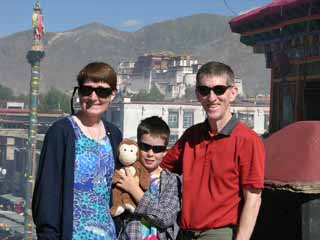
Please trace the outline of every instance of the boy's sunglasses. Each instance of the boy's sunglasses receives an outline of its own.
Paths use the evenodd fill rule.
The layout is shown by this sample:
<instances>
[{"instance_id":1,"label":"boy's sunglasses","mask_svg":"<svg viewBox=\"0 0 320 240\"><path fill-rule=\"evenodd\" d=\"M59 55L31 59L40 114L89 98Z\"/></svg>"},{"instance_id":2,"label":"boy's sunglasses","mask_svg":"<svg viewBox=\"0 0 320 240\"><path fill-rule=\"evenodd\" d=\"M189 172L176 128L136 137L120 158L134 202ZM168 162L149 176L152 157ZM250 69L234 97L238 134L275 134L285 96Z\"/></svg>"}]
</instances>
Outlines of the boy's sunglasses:
<instances>
[{"instance_id":1,"label":"boy's sunglasses","mask_svg":"<svg viewBox=\"0 0 320 240\"><path fill-rule=\"evenodd\" d=\"M96 88L89 86L83 85L79 87L78 88L79 94L83 96L90 96L92 93L94 91L98 97L103 98L108 98L112 93L112 89L110 88L100 87L96 87Z\"/></svg>"},{"instance_id":2,"label":"boy's sunglasses","mask_svg":"<svg viewBox=\"0 0 320 240\"><path fill-rule=\"evenodd\" d=\"M224 86L226 85L217 85L213 87L203 86L204 85L200 85L196 87L197 91L201 94L199 95L205 96L209 95L211 91L212 90L216 96L220 96L224 94L227 89L231 87L230 85Z\"/></svg>"},{"instance_id":3,"label":"boy's sunglasses","mask_svg":"<svg viewBox=\"0 0 320 240\"><path fill-rule=\"evenodd\" d=\"M153 146L146 143L140 142L139 141L138 145L140 149L141 150L146 152L150 150L151 148L154 153L160 153L166 151L166 146L160 145L155 145Z\"/></svg>"}]
</instances>

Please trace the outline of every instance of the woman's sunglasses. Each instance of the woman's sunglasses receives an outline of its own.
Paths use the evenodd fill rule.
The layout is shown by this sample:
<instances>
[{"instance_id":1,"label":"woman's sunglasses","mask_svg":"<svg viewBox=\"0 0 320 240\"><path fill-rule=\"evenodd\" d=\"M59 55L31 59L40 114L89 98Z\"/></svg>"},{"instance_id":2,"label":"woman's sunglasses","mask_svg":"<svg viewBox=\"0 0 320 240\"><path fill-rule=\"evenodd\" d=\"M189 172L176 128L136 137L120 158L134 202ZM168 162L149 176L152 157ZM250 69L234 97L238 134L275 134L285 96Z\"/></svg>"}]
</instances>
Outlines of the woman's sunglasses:
<instances>
[{"instance_id":1,"label":"woman's sunglasses","mask_svg":"<svg viewBox=\"0 0 320 240\"><path fill-rule=\"evenodd\" d=\"M213 87L203 86L204 85L200 85L196 87L197 90L200 94L201 95L205 97L206 96L210 94L211 90L213 91L216 96L220 96L224 94L227 89L231 87L230 85L217 85Z\"/></svg>"},{"instance_id":2,"label":"woman's sunglasses","mask_svg":"<svg viewBox=\"0 0 320 240\"><path fill-rule=\"evenodd\" d=\"M148 152L151 148L154 153L160 153L166 151L166 146L160 145L150 145L146 143L142 142L139 142L138 145L140 149L141 150L147 152Z\"/></svg>"},{"instance_id":3,"label":"woman's sunglasses","mask_svg":"<svg viewBox=\"0 0 320 240\"><path fill-rule=\"evenodd\" d=\"M92 93L94 91L98 97L104 98L108 98L112 93L112 89L111 88L99 87L94 88L94 87L84 85L79 87L78 88L79 94L83 96L90 96Z\"/></svg>"}]
</instances>

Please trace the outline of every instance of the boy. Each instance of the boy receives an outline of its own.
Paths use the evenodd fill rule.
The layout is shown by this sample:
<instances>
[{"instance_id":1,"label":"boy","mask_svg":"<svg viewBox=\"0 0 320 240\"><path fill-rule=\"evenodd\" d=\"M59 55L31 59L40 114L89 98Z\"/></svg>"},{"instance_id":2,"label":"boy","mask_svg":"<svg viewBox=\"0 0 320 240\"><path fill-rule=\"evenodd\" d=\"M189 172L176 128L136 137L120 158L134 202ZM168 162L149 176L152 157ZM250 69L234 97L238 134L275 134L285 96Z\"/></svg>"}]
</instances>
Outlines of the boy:
<instances>
[{"instance_id":1,"label":"boy","mask_svg":"<svg viewBox=\"0 0 320 240\"><path fill-rule=\"evenodd\" d=\"M161 240L170 239L175 239L174 234L174 224L176 221L179 210L180 212L179 183L178 176L173 174L159 166L166 152L170 131L168 125L160 118L156 116L152 116L141 121L137 129L137 137L140 150L140 161L150 173L150 186L148 191L143 192L139 185L128 172L122 174L117 186L130 193L138 205L134 213L128 215L124 222L123 230L119 233L119 239L123 240L127 239L134 240L146 240L157 239Z\"/></svg>"}]
</instances>

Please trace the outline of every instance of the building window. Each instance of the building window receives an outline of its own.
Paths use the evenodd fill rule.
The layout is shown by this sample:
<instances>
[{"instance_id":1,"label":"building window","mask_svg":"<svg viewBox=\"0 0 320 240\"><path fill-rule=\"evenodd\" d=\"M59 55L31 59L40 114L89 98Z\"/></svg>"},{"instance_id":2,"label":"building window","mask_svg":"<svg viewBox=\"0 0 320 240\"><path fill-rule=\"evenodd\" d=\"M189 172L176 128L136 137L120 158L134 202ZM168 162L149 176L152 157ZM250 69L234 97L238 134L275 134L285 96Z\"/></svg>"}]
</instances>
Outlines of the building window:
<instances>
[{"instance_id":1,"label":"building window","mask_svg":"<svg viewBox=\"0 0 320 240\"><path fill-rule=\"evenodd\" d=\"M112 109L111 112L111 122L116 125L116 126L120 128L121 124L120 115L120 109Z\"/></svg>"},{"instance_id":2,"label":"building window","mask_svg":"<svg viewBox=\"0 0 320 240\"><path fill-rule=\"evenodd\" d=\"M189 111L191 110L187 111L184 111L183 116L183 128L188 128L193 125L194 121L194 115L193 111Z\"/></svg>"},{"instance_id":3,"label":"building window","mask_svg":"<svg viewBox=\"0 0 320 240\"><path fill-rule=\"evenodd\" d=\"M320 111L316 110L318 107L317 103L319 103L320 97L320 82L318 81L305 81L304 96L303 95L304 100L303 109L303 120L307 120L318 121L320 120Z\"/></svg>"},{"instance_id":4,"label":"building window","mask_svg":"<svg viewBox=\"0 0 320 240\"><path fill-rule=\"evenodd\" d=\"M25 154L25 151L23 155L20 151L22 151L23 150L19 150L16 155L16 166L15 170L19 172L22 172L24 168L23 167L24 158L23 158Z\"/></svg>"},{"instance_id":5,"label":"building window","mask_svg":"<svg viewBox=\"0 0 320 240\"><path fill-rule=\"evenodd\" d=\"M269 114L265 114L264 117L264 128L267 132L269 128Z\"/></svg>"},{"instance_id":6,"label":"building window","mask_svg":"<svg viewBox=\"0 0 320 240\"><path fill-rule=\"evenodd\" d=\"M169 109L168 120L168 124L170 128L178 128L179 112L177 111L170 111Z\"/></svg>"},{"instance_id":7,"label":"building window","mask_svg":"<svg viewBox=\"0 0 320 240\"><path fill-rule=\"evenodd\" d=\"M176 134L171 134L169 138L168 147L170 147L174 145L178 139L178 135Z\"/></svg>"},{"instance_id":8,"label":"building window","mask_svg":"<svg viewBox=\"0 0 320 240\"><path fill-rule=\"evenodd\" d=\"M249 113L243 112L239 112L238 115L238 119L244 123L245 124L252 129L254 128L254 115Z\"/></svg>"}]
</instances>

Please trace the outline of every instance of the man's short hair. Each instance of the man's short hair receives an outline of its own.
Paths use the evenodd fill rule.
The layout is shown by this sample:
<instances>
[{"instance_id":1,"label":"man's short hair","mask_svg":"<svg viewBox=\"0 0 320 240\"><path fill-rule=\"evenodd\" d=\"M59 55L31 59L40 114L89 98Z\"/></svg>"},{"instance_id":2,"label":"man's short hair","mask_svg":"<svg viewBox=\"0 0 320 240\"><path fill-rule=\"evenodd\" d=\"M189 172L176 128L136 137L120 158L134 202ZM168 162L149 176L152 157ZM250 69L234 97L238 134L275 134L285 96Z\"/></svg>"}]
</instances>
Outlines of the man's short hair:
<instances>
[{"instance_id":1,"label":"man's short hair","mask_svg":"<svg viewBox=\"0 0 320 240\"><path fill-rule=\"evenodd\" d=\"M164 120L157 116L152 116L142 120L138 126L137 131L137 141L139 142L141 139L142 135L147 134L148 134L155 137L159 137L165 141L165 145L167 146L169 139L170 134L170 130L167 124Z\"/></svg>"},{"instance_id":2,"label":"man's short hair","mask_svg":"<svg viewBox=\"0 0 320 240\"><path fill-rule=\"evenodd\" d=\"M227 79L227 85L233 86L234 84L234 73L230 66L227 65L223 63L214 61L212 61L203 65L198 71L196 77L196 81L197 87L199 84L201 79L205 76L221 76L225 75Z\"/></svg>"}]
</instances>

